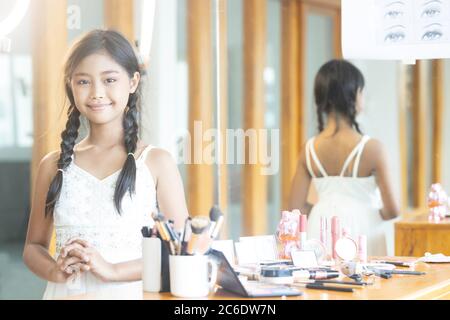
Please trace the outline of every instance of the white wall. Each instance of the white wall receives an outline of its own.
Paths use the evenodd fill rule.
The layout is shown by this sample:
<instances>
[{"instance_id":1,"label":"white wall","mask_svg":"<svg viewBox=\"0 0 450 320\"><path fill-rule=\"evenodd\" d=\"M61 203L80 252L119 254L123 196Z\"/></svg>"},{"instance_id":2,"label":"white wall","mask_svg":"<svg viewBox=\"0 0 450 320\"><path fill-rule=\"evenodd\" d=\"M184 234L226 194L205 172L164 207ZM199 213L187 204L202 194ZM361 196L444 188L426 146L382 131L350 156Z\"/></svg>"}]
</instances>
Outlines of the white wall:
<instances>
[{"instance_id":1,"label":"white wall","mask_svg":"<svg viewBox=\"0 0 450 320\"><path fill-rule=\"evenodd\" d=\"M444 85L445 113L444 111L444 127L443 138L444 147L442 163L443 163L443 185L449 195L450 193L450 124L450 76L450 59L445 60Z\"/></svg>"},{"instance_id":2,"label":"white wall","mask_svg":"<svg viewBox=\"0 0 450 320\"><path fill-rule=\"evenodd\" d=\"M399 126L399 66L397 62L383 61L352 61L361 71L365 78L366 83L365 90L365 109L358 118L362 131L366 134L381 141L387 149L390 175L393 182L398 201L400 201L400 196L401 184ZM394 220L386 222L386 232L388 248L388 255L394 255Z\"/></svg>"},{"instance_id":3,"label":"white wall","mask_svg":"<svg viewBox=\"0 0 450 320\"><path fill-rule=\"evenodd\" d=\"M364 133L382 142L388 151L390 172L393 180L395 191L399 196L401 188L400 179L400 165L399 116L399 66L397 62L373 61L352 61L361 71L364 75L366 84L364 90L365 104L365 108L362 113L357 119Z\"/></svg>"},{"instance_id":4,"label":"white wall","mask_svg":"<svg viewBox=\"0 0 450 320\"><path fill-rule=\"evenodd\" d=\"M165 0L156 2L156 9L148 75L144 78L142 120L142 139L146 142L165 149L176 156L176 141L179 134L187 129L187 93L186 82L187 71L184 64L178 62L177 49L177 0ZM146 18L145 13L140 10L143 0L135 1L136 28L139 27L141 19Z\"/></svg>"}]
</instances>

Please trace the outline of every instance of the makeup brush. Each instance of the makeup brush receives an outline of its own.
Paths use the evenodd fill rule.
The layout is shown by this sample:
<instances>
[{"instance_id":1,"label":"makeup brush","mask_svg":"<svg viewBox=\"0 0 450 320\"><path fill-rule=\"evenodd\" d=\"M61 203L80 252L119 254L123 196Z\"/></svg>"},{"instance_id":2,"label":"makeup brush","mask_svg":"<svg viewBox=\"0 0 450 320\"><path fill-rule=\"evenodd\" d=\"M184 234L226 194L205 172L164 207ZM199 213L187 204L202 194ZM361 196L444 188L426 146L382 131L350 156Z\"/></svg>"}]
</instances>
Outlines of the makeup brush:
<instances>
[{"instance_id":1,"label":"makeup brush","mask_svg":"<svg viewBox=\"0 0 450 320\"><path fill-rule=\"evenodd\" d=\"M223 214L221 212L218 206L216 205L215 205L209 210L210 225L208 234L212 237L212 235L219 221L218 221Z\"/></svg>"},{"instance_id":2,"label":"makeup brush","mask_svg":"<svg viewBox=\"0 0 450 320\"><path fill-rule=\"evenodd\" d=\"M192 233L191 226L191 222L192 218L190 217L188 217L185 221L185 223L183 231L181 238L181 254L186 254L188 241L190 240Z\"/></svg>"},{"instance_id":3,"label":"makeup brush","mask_svg":"<svg viewBox=\"0 0 450 320\"><path fill-rule=\"evenodd\" d=\"M215 206L211 209L210 214L210 219L214 222L214 226L210 234L211 239L216 239L218 236L224 220L224 216L219 207Z\"/></svg>"},{"instance_id":4,"label":"makeup brush","mask_svg":"<svg viewBox=\"0 0 450 320\"><path fill-rule=\"evenodd\" d=\"M212 206L209 212L210 223L209 227L208 234L211 235L214 229L216 222L215 216L215 212L217 207L216 206Z\"/></svg>"},{"instance_id":5,"label":"makeup brush","mask_svg":"<svg viewBox=\"0 0 450 320\"><path fill-rule=\"evenodd\" d=\"M209 225L210 221L208 217L202 216L198 216L191 219L191 226L192 234L187 246L187 253L191 255L197 253L197 248L199 245L199 243L203 233L207 232L208 230Z\"/></svg>"},{"instance_id":6,"label":"makeup brush","mask_svg":"<svg viewBox=\"0 0 450 320\"><path fill-rule=\"evenodd\" d=\"M152 217L155 221L159 221L163 222L165 218L163 213L158 211L159 212L152 212Z\"/></svg>"}]
</instances>

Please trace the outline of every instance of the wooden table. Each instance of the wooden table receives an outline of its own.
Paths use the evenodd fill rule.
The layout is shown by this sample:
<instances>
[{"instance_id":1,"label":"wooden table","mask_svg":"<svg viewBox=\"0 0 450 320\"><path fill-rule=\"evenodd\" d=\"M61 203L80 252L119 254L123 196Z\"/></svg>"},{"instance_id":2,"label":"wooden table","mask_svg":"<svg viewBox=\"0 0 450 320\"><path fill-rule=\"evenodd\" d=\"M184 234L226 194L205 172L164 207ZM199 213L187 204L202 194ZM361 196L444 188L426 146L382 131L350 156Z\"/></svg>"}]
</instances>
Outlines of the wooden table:
<instances>
[{"instance_id":1,"label":"wooden table","mask_svg":"<svg viewBox=\"0 0 450 320\"><path fill-rule=\"evenodd\" d=\"M354 289L354 293L347 293L319 290L315 290L300 288L304 295L297 297L288 297L287 300L393 300L404 299L408 300L415 299L441 299L450 300L450 264L428 264L421 262L415 265L414 270L426 272L426 275L415 276L411 275L394 275L389 279L382 279L378 277L374 277L374 283L359 289ZM125 293L112 295L111 291L106 291L93 294L89 294L68 298L71 299L128 299L131 297ZM215 293L206 298L194 300L227 300L231 299L248 300L252 298L242 298L228 292L218 289ZM177 298L168 293L149 293L145 292L140 296L145 300L186 300ZM413 257L391 258L392 259L406 261L414 261ZM270 298L257 298L267 300L284 299L280 297ZM400 270L410 270L407 268L400 268Z\"/></svg>"},{"instance_id":2,"label":"wooden table","mask_svg":"<svg viewBox=\"0 0 450 320\"><path fill-rule=\"evenodd\" d=\"M427 251L434 254L438 253L442 253L446 255L450 255L450 218L437 222L428 221L428 217L426 214L404 219L395 223L395 255L400 256L407 256L422 257Z\"/></svg>"}]
</instances>

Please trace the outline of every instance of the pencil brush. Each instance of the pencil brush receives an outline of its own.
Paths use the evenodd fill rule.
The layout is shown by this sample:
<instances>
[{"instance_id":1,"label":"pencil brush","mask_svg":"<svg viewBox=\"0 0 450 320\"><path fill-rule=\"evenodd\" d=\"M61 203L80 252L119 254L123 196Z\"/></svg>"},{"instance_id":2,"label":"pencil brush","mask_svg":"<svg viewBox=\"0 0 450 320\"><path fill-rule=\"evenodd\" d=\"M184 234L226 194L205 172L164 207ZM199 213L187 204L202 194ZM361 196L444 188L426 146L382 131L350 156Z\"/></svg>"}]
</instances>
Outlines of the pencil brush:
<instances>
[{"instance_id":1,"label":"pencil brush","mask_svg":"<svg viewBox=\"0 0 450 320\"><path fill-rule=\"evenodd\" d=\"M171 240L174 241L175 241L177 237L176 237L175 233L169 223L169 222L165 221L167 222L162 223L166 229L169 235Z\"/></svg>"},{"instance_id":2,"label":"pencil brush","mask_svg":"<svg viewBox=\"0 0 450 320\"><path fill-rule=\"evenodd\" d=\"M177 234L176 233L172 228L172 227L168 221L162 224L165 226L167 232L168 232L170 239L169 241L172 243L173 249L176 254L180 254L181 252L181 246L180 241Z\"/></svg>"},{"instance_id":3,"label":"pencil brush","mask_svg":"<svg viewBox=\"0 0 450 320\"><path fill-rule=\"evenodd\" d=\"M157 220L156 219L155 224L159 234L160 235L162 240L166 241L170 241L170 237L167 231L162 222L161 222Z\"/></svg>"},{"instance_id":4,"label":"pencil brush","mask_svg":"<svg viewBox=\"0 0 450 320\"><path fill-rule=\"evenodd\" d=\"M185 223L182 236L181 238L183 242L188 242L192 234L191 223L192 218L190 217L188 217L185 222Z\"/></svg>"},{"instance_id":5,"label":"pencil brush","mask_svg":"<svg viewBox=\"0 0 450 320\"><path fill-rule=\"evenodd\" d=\"M190 217L186 219L185 224L183 231L182 239L181 244L181 253L182 255L186 255L187 253L187 245L190 239L192 234L191 223L191 219Z\"/></svg>"},{"instance_id":6,"label":"pencil brush","mask_svg":"<svg viewBox=\"0 0 450 320\"><path fill-rule=\"evenodd\" d=\"M342 292L353 292L353 288L349 287L335 286L329 286L321 284L313 283L305 283L298 282L294 283L289 286L296 287L301 287L309 289L324 290Z\"/></svg>"}]
</instances>

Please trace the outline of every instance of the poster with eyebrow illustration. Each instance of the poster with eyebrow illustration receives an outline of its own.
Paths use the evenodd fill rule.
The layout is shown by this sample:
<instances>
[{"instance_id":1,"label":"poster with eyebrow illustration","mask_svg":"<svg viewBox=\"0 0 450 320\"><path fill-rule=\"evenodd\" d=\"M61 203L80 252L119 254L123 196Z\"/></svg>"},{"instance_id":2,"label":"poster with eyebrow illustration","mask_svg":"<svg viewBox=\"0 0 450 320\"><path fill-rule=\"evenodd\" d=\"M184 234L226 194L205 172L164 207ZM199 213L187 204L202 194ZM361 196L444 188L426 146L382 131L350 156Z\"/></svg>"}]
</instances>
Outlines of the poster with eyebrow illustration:
<instances>
[{"instance_id":1,"label":"poster with eyebrow illustration","mask_svg":"<svg viewBox=\"0 0 450 320\"><path fill-rule=\"evenodd\" d=\"M348 59L386 59L412 61L420 59L450 58L450 0L342 0L342 45L344 57Z\"/></svg>"},{"instance_id":2,"label":"poster with eyebrow illustration","mask_svg":"<svg viewBox=\"0 0 450 320\"><path fill-rule=\"evenodd\" d=\"M417 20L414 40L420 42L445 42L450 43L450 0L422 0L417 3L412 3L415 5L414 12L414 20Z\"/></svg>"},{"instance_id":3,"label":"poster with eyebrow illustration","mask_svg":"<svg viewBox=\"0 0 450 320\"><path fill-rule=\"evenodd\" d=\"M410 44L426 42L444 42L449 40L448 36L449 4L449 0L377 0L376 4L377 8L377 39L379 44L386 45L393 45Z\"/></svg>"}]
</instances>

